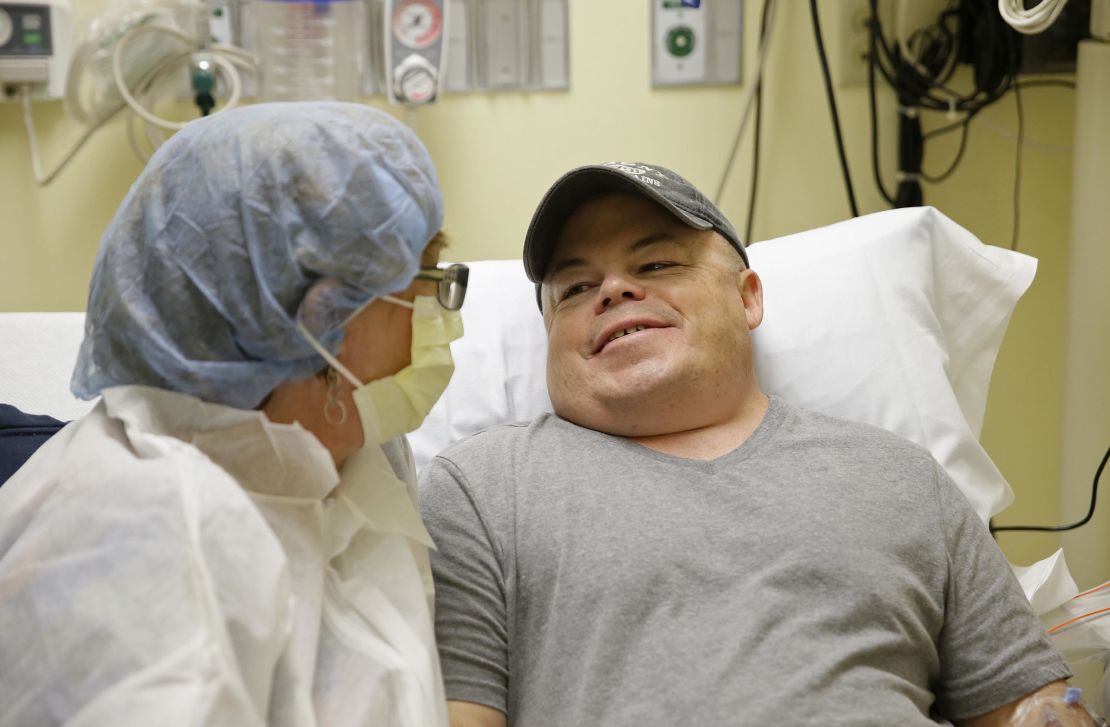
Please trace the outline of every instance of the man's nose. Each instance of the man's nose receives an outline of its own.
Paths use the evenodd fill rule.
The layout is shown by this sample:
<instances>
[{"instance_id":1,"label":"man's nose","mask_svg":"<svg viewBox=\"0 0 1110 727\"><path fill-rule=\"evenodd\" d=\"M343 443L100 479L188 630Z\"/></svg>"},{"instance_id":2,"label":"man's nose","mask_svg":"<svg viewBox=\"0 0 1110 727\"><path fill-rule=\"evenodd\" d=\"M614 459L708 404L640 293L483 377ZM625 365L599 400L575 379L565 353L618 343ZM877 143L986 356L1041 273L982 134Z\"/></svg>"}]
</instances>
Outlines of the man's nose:
<instances>
[{"instance_id":1,"label":"man's nose","mask_svg":"<svg viewBox=\"0 0 1110 727\"><path fill-rule=\"evenodd\" d=\"M633 300L642 300L645 295L645 290L637 281L624 275L610 275L604 279L598 290L596 305L596 312L600 314L609 308L622 302Z\"/></svg>"}]
</instances>

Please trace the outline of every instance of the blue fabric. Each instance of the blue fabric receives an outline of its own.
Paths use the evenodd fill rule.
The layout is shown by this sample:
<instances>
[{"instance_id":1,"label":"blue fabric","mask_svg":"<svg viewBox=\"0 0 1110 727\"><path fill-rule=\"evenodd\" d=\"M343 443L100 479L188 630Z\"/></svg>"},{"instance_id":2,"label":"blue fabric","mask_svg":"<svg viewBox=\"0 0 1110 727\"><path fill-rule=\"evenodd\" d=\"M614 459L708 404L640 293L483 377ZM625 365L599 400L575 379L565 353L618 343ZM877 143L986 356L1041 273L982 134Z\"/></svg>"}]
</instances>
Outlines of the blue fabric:
<instances>
[{"instance_id":1,"label":"blue fabric","mask_svg":"<svg viewBox=\"0 0 1110 727\"><path fill-rule=\"evenodd\" d=\"M333 352L341 340L343 323L375 297L406 288L415 275L424 246L442 225L442 201L431 158L411 130L386 114L356 103L265 103L227 111L191 123L161 147L136 181L102 238L92 278L84 336L71 386L75 396L88 399L111 386L140 383L189 394L204 400L242 408L254 408L281 382L311 375L325 364L296 328L300 321Z\"/></svg>"},{"instance_id":2,"label":"blue fabric","mask_svg":"<svg viewBox=\"0 0 1110 727\"><path fill-rule=\"evenodd\" d=\"M62 421L43 415L34 415L25 413L13 406L0 403L0 485L7 481L48 439L66 424Z\"/></svg>"}]
</instances>

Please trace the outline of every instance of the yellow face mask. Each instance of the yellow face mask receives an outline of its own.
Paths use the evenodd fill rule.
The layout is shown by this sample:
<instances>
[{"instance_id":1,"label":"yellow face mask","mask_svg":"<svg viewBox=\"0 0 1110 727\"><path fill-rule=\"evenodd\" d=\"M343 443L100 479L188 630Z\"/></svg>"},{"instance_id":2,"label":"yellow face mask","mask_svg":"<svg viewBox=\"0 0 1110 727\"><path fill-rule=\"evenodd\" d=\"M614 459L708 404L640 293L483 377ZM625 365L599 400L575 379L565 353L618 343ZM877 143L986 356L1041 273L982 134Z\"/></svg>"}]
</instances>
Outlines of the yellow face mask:
<instances>
[{"instance_id":1,"label":"yellow face mask","mask_svg":"<svg viewBox=\"0 0 1110 727\"><path fill-rule=\"evenodd\" d=\"M361 418L367 441L373 441L372 432L376 430L379 443L417 429L446 388L453 373L454 365L449 344L463 335L461 312L444 309L433 296L417 296L413 303L384 295L384 300L413 309L412 330L411 364L395 374L373 381L362 387L356 386L353 397ZM377 416L377 427L368 426L369 409Z\"/></svg>"},{"instance_id":2,"label":"yellow face mask","mask_svg":"<svg viewBox=\"0 0 1110 727\"><path fill-rule=\"evenodd\" d=\"M354 386L353 398L361 420L366 443L382 443L418 428L448 385L454 369L450 343L463 335L461 313L443 308L433 296L416 296L413 303L385 295L383 300L412 309L411 364L395 374L363 384L328 351L303 329L303 334L324 359Z\"/></svg>"}]
</instances>

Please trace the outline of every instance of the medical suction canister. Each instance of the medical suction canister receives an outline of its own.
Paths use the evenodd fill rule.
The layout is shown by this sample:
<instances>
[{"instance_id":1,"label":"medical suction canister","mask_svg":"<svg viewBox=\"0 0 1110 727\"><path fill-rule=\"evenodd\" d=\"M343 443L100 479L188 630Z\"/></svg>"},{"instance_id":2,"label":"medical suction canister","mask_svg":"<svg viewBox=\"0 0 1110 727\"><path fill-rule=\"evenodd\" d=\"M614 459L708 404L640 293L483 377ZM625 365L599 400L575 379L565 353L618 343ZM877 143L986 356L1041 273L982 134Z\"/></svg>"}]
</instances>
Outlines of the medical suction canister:
<instances>
[{"instance_id":1,"label":"medical suction canister","mask_svg":"<svg viewBox=\"0 0 1110 727\"><path fill-rule=\"evenodd\" d=\"M261 99L267 101L334 100L354 102L358 98L364 62L364 55L361 30L364 24L364 4L355 0L319 0L299 1L277 0L257 0L253 5L255 16L255 47L259 53L261 68Z\"/></svg>"}]
</instances>

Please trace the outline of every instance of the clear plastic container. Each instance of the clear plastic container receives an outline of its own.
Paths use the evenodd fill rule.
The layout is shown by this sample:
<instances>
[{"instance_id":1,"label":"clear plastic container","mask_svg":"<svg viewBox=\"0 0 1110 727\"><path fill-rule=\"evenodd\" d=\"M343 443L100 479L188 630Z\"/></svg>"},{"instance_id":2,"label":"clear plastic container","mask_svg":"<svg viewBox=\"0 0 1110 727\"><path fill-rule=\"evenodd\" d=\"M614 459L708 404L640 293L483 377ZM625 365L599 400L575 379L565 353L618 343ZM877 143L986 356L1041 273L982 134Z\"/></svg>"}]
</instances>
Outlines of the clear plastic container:
<instances>
[{"instance_id":1,"label":"clear plastic container","mask_svg":"<svg viewBox=\"0 0 1110 727\"><path fill-rule=\"evenodd\" d=\"M328 100L355 101L359 95L365 55L364 28L364 0L254 0L251 11L254 28L254 49L261 62L260 98L265 101Z\"/></svg>"}]
</instances>

